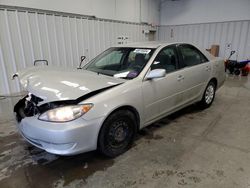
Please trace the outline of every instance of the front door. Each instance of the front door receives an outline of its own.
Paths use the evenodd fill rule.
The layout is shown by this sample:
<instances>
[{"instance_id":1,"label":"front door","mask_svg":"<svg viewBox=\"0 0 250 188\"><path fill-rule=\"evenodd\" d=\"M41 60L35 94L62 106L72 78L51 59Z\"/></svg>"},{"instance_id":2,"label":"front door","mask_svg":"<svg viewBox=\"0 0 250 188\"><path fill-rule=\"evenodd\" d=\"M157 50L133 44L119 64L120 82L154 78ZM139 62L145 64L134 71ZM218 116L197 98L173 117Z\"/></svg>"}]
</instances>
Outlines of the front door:
<instances>
[{"instance_id":1,"label":"front door","mask_svg":"<svg viewBox=\"0 0 250 188\"><path fill-rule=\"evenodd\" d=\"M158 78L150 80L144 80L142 87L144 103L144 112L146 119L146 123L152 121L162 115L167 113L181 105L182 99L181 93L182 93L181 79L179 76L179 69L177 53L175 45L169 46L162 49L156 57L152 65L151 66L151 70L156 69L166 69L166 76L162 78Z\"/></svg>"}]
</instances>

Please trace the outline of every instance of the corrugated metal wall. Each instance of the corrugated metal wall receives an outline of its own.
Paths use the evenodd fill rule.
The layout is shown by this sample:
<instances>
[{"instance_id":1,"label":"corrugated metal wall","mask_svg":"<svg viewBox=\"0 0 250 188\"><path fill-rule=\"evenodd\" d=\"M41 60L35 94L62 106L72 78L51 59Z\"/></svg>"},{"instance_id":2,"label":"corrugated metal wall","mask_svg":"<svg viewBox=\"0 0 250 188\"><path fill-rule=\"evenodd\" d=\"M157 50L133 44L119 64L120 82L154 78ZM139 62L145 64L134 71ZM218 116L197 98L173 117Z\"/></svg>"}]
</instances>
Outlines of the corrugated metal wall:
<instances>
[{"instance_id":1,"label":"corrugated metal wall","mask_svg":"<svg viewBox=\"0 0 250 188\"><path fill-rule=\"evenodd\" d=\"M237 53L232 58L240 60L246 59L250 59L250 20L246 21L239 21L218 23L196 24L189 25L167 26L161 26L159 30L159 39L173 42L174 41L181 41L194 43L204 49L209 49L212 44L220 44L220 50L219 55L222 57L227 58L231 50L235 50Z\"/></svg>"},{"instance_id":2,"label":"corrugated metal wall","mask_svg":"<svg viewBox=\"0 0 250 188\"><path fill-rule=\"evenodd\" d=\"M135 23L113 21L111 20L92 19L89 17L78 15L70 15L66 13L49 13L31 10L8 9L0 7L0 95L7 94L20 91L20 87L17 82L11 80L11 75L19 70L29 66L33 66L34 59L46 59L49 61L49 65L53 65L76 68L79 63L81 55L85 55L88 61L89 60L105 49L117 43L117 36L128 36L130 41L144 41L148 40L144 33L141 31L149 29L149 26Z\"/></svg>"}]
</instances>

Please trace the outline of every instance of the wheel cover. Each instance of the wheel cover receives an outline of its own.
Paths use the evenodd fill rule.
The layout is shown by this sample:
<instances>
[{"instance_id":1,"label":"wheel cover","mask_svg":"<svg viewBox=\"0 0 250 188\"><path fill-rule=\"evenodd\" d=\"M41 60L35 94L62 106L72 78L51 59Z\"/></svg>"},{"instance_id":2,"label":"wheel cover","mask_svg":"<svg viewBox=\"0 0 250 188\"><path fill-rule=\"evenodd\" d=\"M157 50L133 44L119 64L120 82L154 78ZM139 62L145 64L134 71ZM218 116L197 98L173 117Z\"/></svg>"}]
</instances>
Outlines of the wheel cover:
<instances>
[{"instance_id":1,"label":"wheel cover","mask_svg":"<svg viewBox=\"0 0 250 188\"><path fill-rule=\"evenodd\" d=\"M111 125L109 131L108 129L107 139L107 143L110 148L115 149L119 148L126 147L130 141L131 136L132 138L132 133L131 126L129 126L129 123L125 120L118 120L120 121L116 121Z\"/></svg>"},{"instance_id":2,"label":"wheel cover","mask_svg":"<svg viewBox=\"0 0 250 188\"><path fill-rule=\"evenodd\" d=\"M213 101L214 96L215 92L214 94L215 90L214 87L211 85L209 85L206 90L205 95L205 101L208 105L209 104Z\"/></svg>"}]
</instances>

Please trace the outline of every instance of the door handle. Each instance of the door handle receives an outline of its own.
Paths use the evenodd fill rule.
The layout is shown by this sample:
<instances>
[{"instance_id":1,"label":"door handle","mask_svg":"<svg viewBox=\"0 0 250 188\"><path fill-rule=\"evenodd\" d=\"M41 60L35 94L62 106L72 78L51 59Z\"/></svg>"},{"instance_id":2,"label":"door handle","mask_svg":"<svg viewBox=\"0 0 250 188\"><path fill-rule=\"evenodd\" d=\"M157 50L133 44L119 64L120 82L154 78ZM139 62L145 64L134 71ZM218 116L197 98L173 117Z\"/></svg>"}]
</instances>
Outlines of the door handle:
<instances>
[{"instance_id":1,"label":"door handle","mask_svg":"<svg viewBox=\"0 0 250 188\"><path fill-rule=\"evenodd\" d=\"M177 79L177 81L179 81L184 80L184 76L183 75L179 75Z\"/></svg>"}]
</instances>

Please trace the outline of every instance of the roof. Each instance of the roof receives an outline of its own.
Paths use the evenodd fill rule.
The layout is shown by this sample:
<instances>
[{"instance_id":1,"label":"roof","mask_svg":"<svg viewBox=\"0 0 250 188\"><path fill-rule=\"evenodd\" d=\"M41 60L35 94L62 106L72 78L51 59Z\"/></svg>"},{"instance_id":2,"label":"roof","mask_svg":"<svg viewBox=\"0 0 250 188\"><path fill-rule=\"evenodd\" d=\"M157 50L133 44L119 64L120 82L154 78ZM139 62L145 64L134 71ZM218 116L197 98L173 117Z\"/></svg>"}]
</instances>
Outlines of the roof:
<instances>
[{"instance_id":1,"label":"roof","mask_svg":"<svg viewBox=\"0 0 250 188\"><path fill-rule=\"evenodd\" d=\"M131 43L119 45L116 46L121 47L125 47L140 48L159 48L157 47L164 45L168 45L172 43L170 43L159 41L148 41L146 42L141 42Z\"/></svg>"},{"instance_id":2,"label":"roof","mask_svg":"<svg viewBox=\"0 0 250 188\"><path fill-rule=\"evenodd\" d=\"M195 46L197 48L210 60L214 58L212 55L205 50L191 43L187 42L174 42L170 43L172 42L160 41L148 41L144 42L138 42L125 44L113 46L116 47L123 47L140 48L157 48L161 46L165 46L173 44L189 44Z\"/></svg>"}]
</instances>

